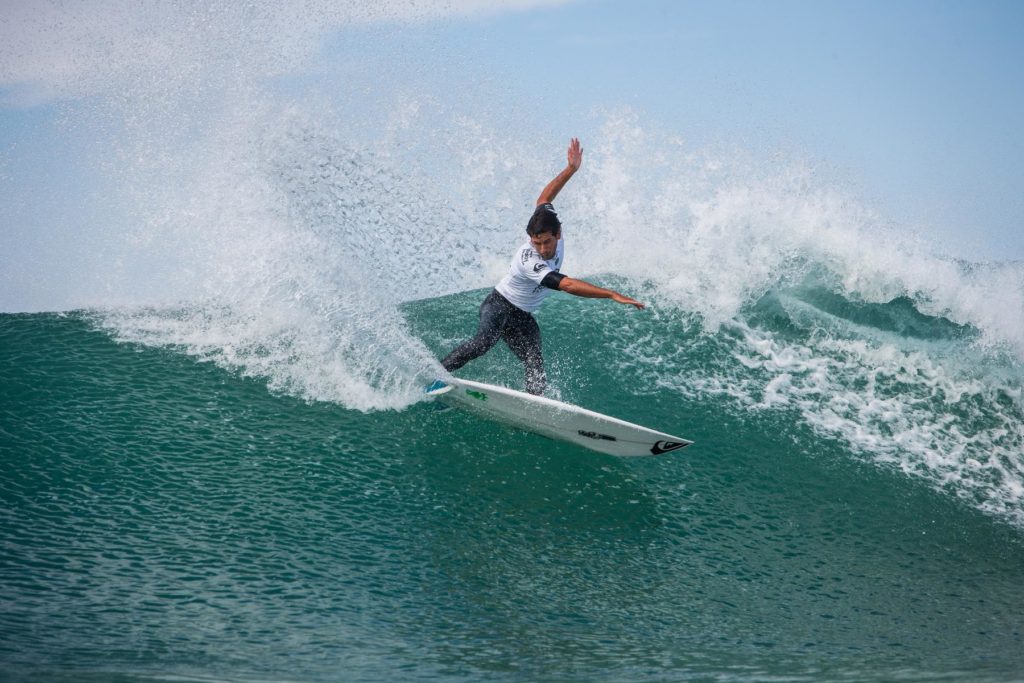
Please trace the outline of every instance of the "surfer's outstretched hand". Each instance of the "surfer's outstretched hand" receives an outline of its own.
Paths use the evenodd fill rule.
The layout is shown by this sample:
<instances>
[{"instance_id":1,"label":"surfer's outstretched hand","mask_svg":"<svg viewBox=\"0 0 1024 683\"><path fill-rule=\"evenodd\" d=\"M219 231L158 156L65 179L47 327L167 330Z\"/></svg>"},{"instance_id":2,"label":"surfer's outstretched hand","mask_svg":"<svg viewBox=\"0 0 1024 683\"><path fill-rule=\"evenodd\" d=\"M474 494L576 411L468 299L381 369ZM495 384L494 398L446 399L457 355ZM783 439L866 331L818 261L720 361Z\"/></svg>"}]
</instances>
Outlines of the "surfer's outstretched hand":
<instances>
[{"instance_id":1,"label":"surfer's outstretched hand","mask_svg":"<svg viewBox=\"0 0 1024 683\"><path fill-rule=\"evenodd\" d=\"M645 308L646 305L632 298L623 295L616 292L610 297L616 302L622 304L627 304L635 306L637 309L641 310Z\"/></svg>"}]
</instances>

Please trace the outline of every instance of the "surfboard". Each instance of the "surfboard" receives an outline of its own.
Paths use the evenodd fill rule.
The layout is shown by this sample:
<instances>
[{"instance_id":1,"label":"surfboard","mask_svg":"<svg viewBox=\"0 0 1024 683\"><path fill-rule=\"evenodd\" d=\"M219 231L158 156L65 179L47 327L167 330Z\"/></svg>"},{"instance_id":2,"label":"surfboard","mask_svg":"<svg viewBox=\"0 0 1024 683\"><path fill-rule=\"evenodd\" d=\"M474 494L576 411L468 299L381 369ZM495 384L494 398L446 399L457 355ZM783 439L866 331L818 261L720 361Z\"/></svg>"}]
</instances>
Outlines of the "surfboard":
<instances>
[{"instance_id":1,"label":"surfboard","mask_svg":"<svg viewBox=\"0 0 1024 683\"><path fill-rule=\"evenodd\" d=\"M673 452L691 445L691 441L564 402L499 386L467 380L451 378L444 381L449 385L429 393L448 403L464 408L488 418L547 437L576 444L597 452L624 457L651 456Z\"/></svg>"}]
</instances>

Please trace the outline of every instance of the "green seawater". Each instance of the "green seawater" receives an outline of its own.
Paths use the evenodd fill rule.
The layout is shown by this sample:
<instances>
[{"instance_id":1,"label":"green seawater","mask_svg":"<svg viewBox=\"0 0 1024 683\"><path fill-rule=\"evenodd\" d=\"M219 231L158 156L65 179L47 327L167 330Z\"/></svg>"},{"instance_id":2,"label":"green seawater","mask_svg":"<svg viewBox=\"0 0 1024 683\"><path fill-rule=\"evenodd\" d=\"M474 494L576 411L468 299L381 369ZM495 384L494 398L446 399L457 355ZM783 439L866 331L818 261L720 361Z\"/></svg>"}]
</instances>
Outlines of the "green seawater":
<instances>
[{"instance_id":1,"label":"green seawater","mask_svg":"<svg viewBox=\"0 0 1024 683\"><path fill-rule=\"evenodd\" d=\"M705 331L684 318L556 297L539 313L552 385L562 399L695 440L693 447L663 457L618 460L420 401L406 408L361 412L330 400L307 400L173 347L125 343L92 313L0 315L0 681L702 681L1019 680L1024 678L1024 535L1009 473L999 478L969 445L986 434L985 450L1013 453L1006 426L1020 417L1011 395L981 389L958 396L926 373L971 332L917 312L905 300L872 308L849 302L767 296L747 312L752 330ZM831 392L846 387L845 406L865 392L920 424L929 410L968 438L962 468L927 470L929 443L909 441L892 416L850 411L810 388L820 365ZM480 291L404 305L409 328L439 356L473 329ZM888 345L893 334L931 360L904 374L866 371L847 356ZM507 349L498 348L466 368L464 376L519 387L522 372ZM772 344L811 351L784 373L755 355ZM868 445L858 446L846 423L861 427Z\"/></svg>"}]
</instances>

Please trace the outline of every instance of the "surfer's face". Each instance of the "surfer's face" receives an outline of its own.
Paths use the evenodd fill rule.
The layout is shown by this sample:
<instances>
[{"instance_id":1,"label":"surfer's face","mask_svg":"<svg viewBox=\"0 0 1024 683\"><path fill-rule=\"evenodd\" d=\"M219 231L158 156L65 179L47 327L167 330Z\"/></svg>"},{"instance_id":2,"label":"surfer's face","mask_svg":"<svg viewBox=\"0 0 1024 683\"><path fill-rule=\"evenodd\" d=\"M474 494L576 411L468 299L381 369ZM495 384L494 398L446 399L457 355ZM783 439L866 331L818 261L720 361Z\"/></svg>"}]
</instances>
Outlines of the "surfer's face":
<instances>
[{"instance_id":1,"label":"surfer's face","mask_svg":"<svg viewBox=\"0 0 1024 683\"><path fill-rule=\"evenodd\" d=\"M549 232L544 232L530 237L531 243L534 249L543 259L548 260L554 257L556 252L558 239L560 235L556 235Z\"/></svg>"}]
</instances>

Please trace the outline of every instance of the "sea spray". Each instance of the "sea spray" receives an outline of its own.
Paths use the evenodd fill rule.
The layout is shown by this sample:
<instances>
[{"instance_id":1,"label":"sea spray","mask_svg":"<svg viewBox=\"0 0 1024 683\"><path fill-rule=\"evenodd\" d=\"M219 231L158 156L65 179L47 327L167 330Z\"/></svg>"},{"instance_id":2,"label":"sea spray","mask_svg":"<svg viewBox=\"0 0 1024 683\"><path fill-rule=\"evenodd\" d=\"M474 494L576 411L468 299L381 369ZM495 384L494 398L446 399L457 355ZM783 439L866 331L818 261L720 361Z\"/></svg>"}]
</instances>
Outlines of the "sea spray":
<instances>
[{"instance_id":1,"label":"sea spray","mask_svg":"<svg viewBox=\"0 0 1024 683\"><path fill-rule=\"evenodd\" d=\"M284 153L271 163L247 150L224 155L198 174L185 209L165 226L183 251L176 254L186 266L179 275L198 296L178 305L109 310L101 318L121 339L176 347L268 381L271 388L317 400L335 401L357 409L397 407L417 398L415 386L429 374L433 360L416 340L408 337L396 305L415 283L401 267L402 251L411 241L396 239L394 226L402 223L393 215L384 216L370 198L391 192L398 186L370 156L350 149L340 161L317 147L315 134L284 135ZM304 146L298 157L288 153L298 143Z\"/></svg>"}]
</instances>

